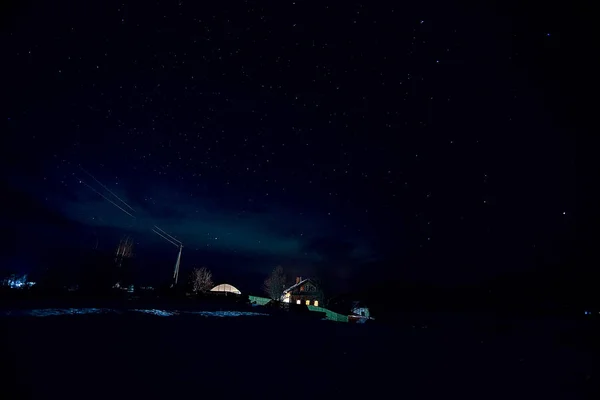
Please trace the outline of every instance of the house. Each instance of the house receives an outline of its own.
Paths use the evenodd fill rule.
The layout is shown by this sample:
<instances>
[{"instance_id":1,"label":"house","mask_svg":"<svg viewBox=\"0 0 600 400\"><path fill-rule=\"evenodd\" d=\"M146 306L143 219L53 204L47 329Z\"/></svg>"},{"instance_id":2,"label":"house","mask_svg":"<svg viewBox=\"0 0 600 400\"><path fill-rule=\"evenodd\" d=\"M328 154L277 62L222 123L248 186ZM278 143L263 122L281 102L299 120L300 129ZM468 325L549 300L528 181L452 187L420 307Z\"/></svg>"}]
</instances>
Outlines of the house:
<instances>
[{"instance_id":1,"label":"house","mask_svg":"<svg viewBox=\"0 0 600 400\"><path fill-rule=\"evenodd\" d=\"M353 301L351 308L351 312L348 316L348 321L355 323L364 323L368 320L373 319L370 315L369 308L362 303L358 301Z\"/></svg>"},{"instance_id":2,"label":"house","mask_svg":"<svg viewBox=\"0 0 600 400\"><path fill-rule=\"evenodd\" d=\"M352 305L351 312L352 314L357 315L363 317L370 318L370 313L368 308L362 303L358 301L354 301Z\"/></svg>"},{"instance_id":3,"label":"house","mask_svg":"<svg viewBox=\"0 0 600 400\"><path fill-rule=\"evenodd\" d=\"M303 279L297 276L295 284L284 290L280 300L285 303L298 304L317 306L323 306L323 295L322 291L317 283L311 279Z\"/></svg>"}]
</instances>

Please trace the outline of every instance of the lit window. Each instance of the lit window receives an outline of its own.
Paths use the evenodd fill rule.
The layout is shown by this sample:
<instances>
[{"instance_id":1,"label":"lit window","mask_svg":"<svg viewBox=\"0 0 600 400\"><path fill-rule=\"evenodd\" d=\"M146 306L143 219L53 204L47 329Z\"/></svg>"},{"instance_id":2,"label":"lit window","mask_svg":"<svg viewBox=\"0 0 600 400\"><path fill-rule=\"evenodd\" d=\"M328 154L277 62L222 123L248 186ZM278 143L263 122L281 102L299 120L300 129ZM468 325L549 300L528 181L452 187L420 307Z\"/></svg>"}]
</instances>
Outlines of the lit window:
<instances>
[{"instance_id":1,"label":"lit window","mask_svg":"<svg viewBox=\"0 0 600 400\"><path fill-rule=\"evenodd\" d=\"M306 300L306 302L305 302L307 306L310 305L310 300Z\"/></svg>"},{"instance_id":2,"label":"lit window","mask_svg":"<svg viewBox=\"0 0 600 400\"><path fill-rule=\"evenodd\" d=\"M297 299L296 304L300 305L302 303L300 302L302 301L298 300Z\"/></svg>"},{"instance_id":3,"label":"lit window","mask_svg":"<svg viewBox=\"0 0 600 400\"><path fill-rule=\"evenodd\" d=\"M319 301L317 300L314 301L314 306L318 306L317 307L319 306Z\"/></svg>"}]
</instances>

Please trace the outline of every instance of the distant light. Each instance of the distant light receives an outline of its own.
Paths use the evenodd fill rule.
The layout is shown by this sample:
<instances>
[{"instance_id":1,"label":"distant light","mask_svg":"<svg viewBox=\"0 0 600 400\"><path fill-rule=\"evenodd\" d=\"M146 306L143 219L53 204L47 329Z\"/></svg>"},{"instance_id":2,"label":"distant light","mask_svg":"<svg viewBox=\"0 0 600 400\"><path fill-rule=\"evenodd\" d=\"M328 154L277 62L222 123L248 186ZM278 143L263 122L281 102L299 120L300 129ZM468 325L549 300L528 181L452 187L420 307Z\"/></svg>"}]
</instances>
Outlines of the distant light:
<instances>
[{"instance_id":1,"label":"distant light","mask_svg":"<svg viewBox=\"0 0 600 400\"><path fill-rule=\"evenodd\" d=\"M546 36L549 37L552 35L549 33L547 33Z\"/></svg>"},{"instance_id":2,"label":"distant light","mask_svg":"<svg viewBox=\"0 0 600 400\"><path fill-rule=\"evenodd\" d=\"M424 22L424 20L422 20L421 19L420 24L423 24Z\"/></svg>"},{"instance_id":3,"label":"distant light","mask_svg":"<svg viewBox=\"0 0 600 400\"><path fill-rule=\"evenodd\" d=\"M563 215L566 215L566 212L563 212Z\"/></svg>"}]
</instances>

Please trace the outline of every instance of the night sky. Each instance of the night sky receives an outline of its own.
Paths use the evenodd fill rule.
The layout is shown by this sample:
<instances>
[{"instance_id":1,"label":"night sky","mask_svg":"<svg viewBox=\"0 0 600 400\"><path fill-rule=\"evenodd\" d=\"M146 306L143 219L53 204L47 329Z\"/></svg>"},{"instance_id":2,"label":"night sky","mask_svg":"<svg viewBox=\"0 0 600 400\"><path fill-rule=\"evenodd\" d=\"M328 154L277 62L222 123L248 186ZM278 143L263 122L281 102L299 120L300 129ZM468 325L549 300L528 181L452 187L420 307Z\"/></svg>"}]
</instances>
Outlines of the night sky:
<instances>
[{"instance_id":1,"label":"night sky","mask_svg":"<svg viewBox=\"0 0 600 400\"><path fill-rule=\"evenodd\" d=\"M572 254L575 218L575 144L567 113L568 82L563 74L569 45L556 17L561 10L523 10L507 5L469 7L448 2L411 4L287 1L267 2L113 1L59 2L21 2L3 10L1 35L3 92L2 123L4 208L2 212L9 238L2 243L2 272L34 272L50 266L76 264L79 256L95 248L112 252L125 234L135 238L134 254L148 281L169 280L178 249L151 232L155 224L183 242L182 270L207 265L217 280L255 289L273 267L281 264L291 276L319 276L340 291L391 279L414 280L450 285L477 283L506 273L568 263ZM114 200L99 182L133 208L132 217L102 198L94 189Z\"/></svg>"}]
</instances>

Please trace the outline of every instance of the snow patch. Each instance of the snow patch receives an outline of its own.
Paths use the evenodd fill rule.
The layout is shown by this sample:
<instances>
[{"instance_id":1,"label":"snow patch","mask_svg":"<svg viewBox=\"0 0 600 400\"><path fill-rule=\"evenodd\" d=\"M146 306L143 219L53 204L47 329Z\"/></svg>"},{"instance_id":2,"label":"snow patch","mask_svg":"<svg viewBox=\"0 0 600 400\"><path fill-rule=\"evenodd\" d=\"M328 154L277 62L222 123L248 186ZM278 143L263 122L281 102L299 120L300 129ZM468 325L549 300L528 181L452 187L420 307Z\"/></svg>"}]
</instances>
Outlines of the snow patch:
<instances>
[{"instance_id":1,"label":"snow patch","mask_svg":"<svg viewBox=\"0 0 600 400\"><path fill-rule=\"evenodd\" d=\"M199 315L207 317L230 317L251 316L268 316L269 314L255 312L233 311L196 311L194 312L189 312L190 314Z\"/></svg>"},{"instance_id":2,"label":"snow patch","mask_svg":"<svg viewBox=\"0 0 600 400\"><path fill-rule=\"evenodd\" d=\"M0 312L0 316L8 317L13 316L22 316L45 317L51 316L107 314L112 313L118 314L123 312L118 310L103 308L50 308L46 309L18 310L12 310ZM270 314L256 312L238 311L189 311L181 312L177 310L145 309L133 309L128 311L163 317L175 316L184 314L197 315L205 317L217 317L221 318L226 317L257 316L267 316Z\"/></svg>"},{"instance_id":3,"label":"snow patch","mask_svg":"<svg viewBox=\"0 0 600 400\"><path fill-rule=\"evenodd\" d=\"M172 311L153 309L135 309L131 311L138 312L164 317L176 315L179 313L176 311Z\"/></svg>"}]
</instances>

